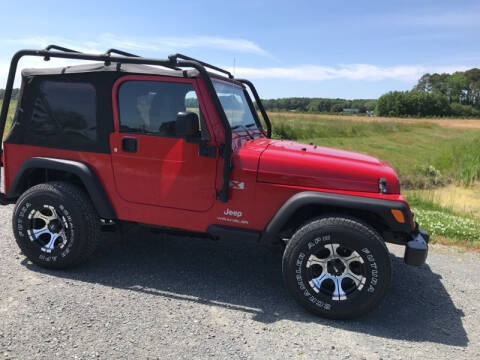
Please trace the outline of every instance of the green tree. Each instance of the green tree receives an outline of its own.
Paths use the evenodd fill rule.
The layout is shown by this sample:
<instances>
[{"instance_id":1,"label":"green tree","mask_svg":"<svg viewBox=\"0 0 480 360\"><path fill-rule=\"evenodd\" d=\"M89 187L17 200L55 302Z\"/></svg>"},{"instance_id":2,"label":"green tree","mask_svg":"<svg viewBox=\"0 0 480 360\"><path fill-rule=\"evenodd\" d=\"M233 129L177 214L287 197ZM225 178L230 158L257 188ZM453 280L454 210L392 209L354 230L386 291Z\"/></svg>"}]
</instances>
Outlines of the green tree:
<instances>
[{"instance_id":1,"label":"green tree","mask_svg":"<svg viewBox=\"0 0 480 360\"><path fill-rule=\"evenodd\" d=\"M415 117L434 116L445 116L451 114L451 109L448 100L444 95L436 93L429 93L416 90L403 92L397 91L390 92L381 96L377 101L376 112L377 116L389 116L394 117L411 116Z\"/></svg>"}]
</instances>

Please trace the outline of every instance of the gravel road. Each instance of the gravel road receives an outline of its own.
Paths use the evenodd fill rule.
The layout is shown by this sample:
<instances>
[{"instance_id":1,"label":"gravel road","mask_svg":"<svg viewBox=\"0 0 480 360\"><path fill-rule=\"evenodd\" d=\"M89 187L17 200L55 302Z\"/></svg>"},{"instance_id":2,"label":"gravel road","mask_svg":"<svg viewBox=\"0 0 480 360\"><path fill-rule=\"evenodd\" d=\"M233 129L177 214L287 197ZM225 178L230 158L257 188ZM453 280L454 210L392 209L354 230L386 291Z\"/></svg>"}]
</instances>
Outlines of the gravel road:
<instances>
[{"instance_id":1,"label":"gravel road","mask_svg":"<svg viewBox=\"0 0 480 360\"><path fill-rule=\"evenodd\" d=\"M432 247L427 265L420 268L408 267L401 262L402 247L391 246L394 274L392 287L382 304L376 311L353 322L323 320L303 311L288 295L282 283L280 256L251 243L217 242L199 239L177 239L152 233L146 229L133 229L123 238L115 234L106 234L96 255L89 263L69 271L47 271L31 264L20 254L12 235L10 221L12 206L0 207L0 358L161 358L165 359L192 358L237 358L274 359L294 358L365 359L480 358L480 254L438 246Z\"/></svg>"}]
</instances>

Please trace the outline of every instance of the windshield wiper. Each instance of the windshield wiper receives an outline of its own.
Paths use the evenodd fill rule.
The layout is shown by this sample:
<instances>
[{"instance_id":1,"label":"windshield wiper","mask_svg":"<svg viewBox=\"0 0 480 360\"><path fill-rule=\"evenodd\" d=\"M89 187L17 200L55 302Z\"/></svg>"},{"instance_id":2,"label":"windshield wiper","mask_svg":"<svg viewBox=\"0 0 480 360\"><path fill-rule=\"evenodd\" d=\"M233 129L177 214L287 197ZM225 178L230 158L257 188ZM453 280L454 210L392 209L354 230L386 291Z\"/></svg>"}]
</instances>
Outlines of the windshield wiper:
<instances>
[{"instance_id":1,"label":"windshield wiper","mask_svg":"<svg viewBox=\"0 0 480 360\"><path fill-rule=\"evenodd\" d=\"M234 130L240 128L244 130L251 139L254 139L253 135L250 133L246 126L242 125L236 125L232 127L231 126L231 130Z\"/></svg>"},{"instance_id":2,"label":"windshield wiper","mask_svg":"<svg viewBox=\"0 0 480 360\"><path fill-rule=\"evenodd\" d=\"M256 123L251 123L244 126L248 128L256 125Z\"/></svg>"}]
</instances>

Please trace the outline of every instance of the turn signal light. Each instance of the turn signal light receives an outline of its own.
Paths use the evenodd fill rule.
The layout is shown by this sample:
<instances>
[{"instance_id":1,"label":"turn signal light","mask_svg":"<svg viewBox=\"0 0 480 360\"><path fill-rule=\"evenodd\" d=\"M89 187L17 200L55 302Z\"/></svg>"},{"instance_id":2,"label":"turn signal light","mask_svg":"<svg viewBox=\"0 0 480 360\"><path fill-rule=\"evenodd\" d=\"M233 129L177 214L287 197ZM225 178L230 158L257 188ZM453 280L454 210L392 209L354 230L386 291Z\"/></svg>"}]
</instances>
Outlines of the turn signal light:
<instances>
[{"instance_id":1,"label":"turn signal light","mask_svg":"<svg viewBox=\"0 0 480 360\"><path fill-rule=\"evenodd\" d=\"M404 215L402 211L397 209L391 209L391 212L396 221L400 223L405 223L405 219Z\"/></svg>"}]
</instances>

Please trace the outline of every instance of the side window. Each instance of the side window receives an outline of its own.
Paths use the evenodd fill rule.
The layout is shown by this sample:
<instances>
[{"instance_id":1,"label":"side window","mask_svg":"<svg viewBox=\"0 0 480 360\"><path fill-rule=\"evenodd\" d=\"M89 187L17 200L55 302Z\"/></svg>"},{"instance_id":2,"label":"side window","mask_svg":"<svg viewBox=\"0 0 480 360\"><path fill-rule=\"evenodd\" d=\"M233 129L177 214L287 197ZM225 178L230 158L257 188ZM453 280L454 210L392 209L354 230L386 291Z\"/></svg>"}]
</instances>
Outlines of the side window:
<instances>
[{"instance_id":1,"label":"side window","mask_svg":"<svg viewBox=\"0 0 480 360\"><path fill-rule=\"evenodd\" d=\"M131 133L138 133L169 137L176 137L175 130L175 124L178 112L190 111L199 113L199 108L197 98L192 84L154 81L127 81L120 86L118 97L119 101L119 112L120 132Z\"/></svg>"},{"instance_id":2,"label":"side window","mask_svg":"<svg viewBox=\"0 0 480 360\"><path fill-rule=\"evenodd\" d=\"M32 111L26 137L27 141L35 145L73 148L81 148L93 145L97 140L96 111L96 90L92 84L86 83L45 80L39 83L33 102Z\"/></svg>"}]
</instances>

